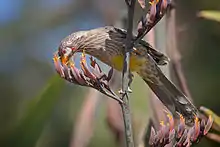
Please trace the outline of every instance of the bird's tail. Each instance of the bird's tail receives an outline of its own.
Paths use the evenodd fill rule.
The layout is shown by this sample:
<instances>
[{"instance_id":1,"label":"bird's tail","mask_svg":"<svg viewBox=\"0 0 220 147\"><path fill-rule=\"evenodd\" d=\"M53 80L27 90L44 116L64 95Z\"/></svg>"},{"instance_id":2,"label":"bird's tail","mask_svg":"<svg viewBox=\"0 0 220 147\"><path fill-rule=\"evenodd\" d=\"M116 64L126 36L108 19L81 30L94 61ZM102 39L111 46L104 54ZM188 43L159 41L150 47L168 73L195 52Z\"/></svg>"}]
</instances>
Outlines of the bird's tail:
<instances>
[{"instance_id":1,"label":"bird's tail","mask_svg":"<svg viewBox=\"0 0 220 147\"><path fill-rule=\"evenodd\" d=\"M144 81L148 84L151 89L160 100L171 112L174 116L174 117L177 116L178 113L184 116L186 123L190 123L194 122L195 117L198 113L198 110L183 93L169 80L167 78L157 66L156 65L157 72L156 70L157 76L157 80L159 80L159 83L155 82L152 81L156 79L151 79L151 77L147 76L149 77L144 76L139 73L142 77Z\"/></svg>"}]
</instances>

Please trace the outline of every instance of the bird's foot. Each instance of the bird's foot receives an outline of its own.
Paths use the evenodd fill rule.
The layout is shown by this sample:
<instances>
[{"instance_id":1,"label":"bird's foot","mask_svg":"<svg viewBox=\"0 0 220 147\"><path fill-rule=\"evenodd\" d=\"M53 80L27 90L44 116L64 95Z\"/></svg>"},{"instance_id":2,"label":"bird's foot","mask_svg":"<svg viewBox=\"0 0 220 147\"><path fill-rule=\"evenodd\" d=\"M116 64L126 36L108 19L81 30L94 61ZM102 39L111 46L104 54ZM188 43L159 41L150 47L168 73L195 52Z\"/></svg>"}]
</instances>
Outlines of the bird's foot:
<instances>
[{"instance_id":1,"label":"bird's foot","mask_svg":"<svg viewBox=\"0 0 220 147\"><path fill-rule=\"evenodd\" d=\"M132 93L132 89L130 87L133 81L133 78L134 76L130 71L128 77L129 78L128 85L128 90L126 90L130 93Z\"/></svg>"},{"instance_id":2,"label":"bird's foot","mask_svg":"<svg viewBox=\"0 0 220 147\"><path fill-rule=\"evenodd\" d=\"M128 93L132 93L132 90L129 86L127 90Z\"/></svg>"},{"instance_id":3,"label":"bird's foot","mask_svg":"<svg viewBox=\"0 0 220 147\"><path fill-rule=\"evenodd\" d=\"M132 91L131 86L130 88L132 81L133 83L133 79L134 75L130 72L129 71L128 80L128 86L126 92L124 90L121 89L117 92L119 92L119 94L125 94L127 91L128 93L132 93Z\"/></svg>"},{"instance_id":4,"label":"bird's foot","mask_svg":"<svg viewBox=\"0 0 220 147\"><path fill-rule=\"evenodd\" d=\"M125 93L126 92L121 89L117 92L122 95L125 94Z\"/></svg>"},{"instance_id":5,"label":"bird's foot","mask_svg":"<svg viewBox=\"0 0 220 147\"><path fill-rule=\"evenodd\" d=\"M120 94L125 94L127 92L130 93L132 93L132 90L129 86L126 91L125 93L125 91L121 89L117 92Z\"/></svg>"}]
</instances>

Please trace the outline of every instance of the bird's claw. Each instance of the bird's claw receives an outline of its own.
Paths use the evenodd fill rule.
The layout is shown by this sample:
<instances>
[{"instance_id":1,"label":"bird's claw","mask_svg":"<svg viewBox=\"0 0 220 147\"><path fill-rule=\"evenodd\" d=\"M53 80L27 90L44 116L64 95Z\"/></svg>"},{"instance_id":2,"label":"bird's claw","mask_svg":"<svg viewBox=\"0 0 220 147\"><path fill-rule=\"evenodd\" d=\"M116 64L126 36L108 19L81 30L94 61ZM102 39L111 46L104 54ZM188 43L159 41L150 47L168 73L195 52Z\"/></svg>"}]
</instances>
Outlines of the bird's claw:
<instances>
[{"instance_id":1,"label":"bird's claw","mask_svg":"<svg viewBox=\"0 0 220 147\"><path fill-rule=\"evenodd\" d=\"M130 93L132 93L132 90L129 86L126 91L125 91L121 89L118 91L118 93L123 95L124 94L127 92Z\"/></svg>"},{"instance_id":2,"label":"bird's claw","mask_svg":"<svg viewBox=\"0 0 220 147\"><path fill-rule=\"evenodd\" d=\"M132 90L129 86L127 90L128 93L132 93Z\"/></svg>"},{"instance_id":3,"label":"bird's claw","mask_svg":"<svg viewBox=\"0 0 220 147\"><path fill-rule=\"evenodd\" d=\"M130 72L129 71L128 78L128 86L126 91L125 91L121 89L118 91L120 95L121 93L122 95L126 93L126 92L131 93L132 93L132 91L131 86L130 88L132 81L133 83L133 79L134 75Z\"/></svg>"},{"instance_id":4,"label":"bird's claw","mask_svg":"<svg viewBox=\"0 0 220 147\"><path fill-rule=\"evenodd\" d=\"M130 87L133 81L133 78L134 76L130 71L128 76L129 80L128 83L128 87L127 91L130 93L132 93L132 89Z\"/></svg>"},{"instance_id":5,"label":"bird's claw","mask_svg":"<svg viewBox=\"0 0 220 147\"><path fill-rule=\"evenodd\" d=\"M124 92L121 88L118 92L119 94L124 95L125 94L125 90Z\"/></svg>"}]
</instances>

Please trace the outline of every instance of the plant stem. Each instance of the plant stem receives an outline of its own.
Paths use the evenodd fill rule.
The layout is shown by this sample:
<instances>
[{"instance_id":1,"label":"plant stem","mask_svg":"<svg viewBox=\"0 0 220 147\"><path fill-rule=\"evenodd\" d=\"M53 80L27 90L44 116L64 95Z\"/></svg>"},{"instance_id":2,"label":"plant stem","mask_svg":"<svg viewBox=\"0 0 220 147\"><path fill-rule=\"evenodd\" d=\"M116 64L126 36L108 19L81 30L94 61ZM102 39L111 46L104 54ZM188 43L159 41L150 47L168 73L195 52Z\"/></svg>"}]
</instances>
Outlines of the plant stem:
<instances>
[{"instance_id":1,"label":"plant stem","mask_svg":"<svg viewBox=\"0 0 220 147\"><path fill-rule=\"evenodd\" d=\"M132 130L132 124L130 111L129 102L129 97L127 92L128 88L129 74L130 74L129 67L130 51L133 47L132 39L133 21L134 12L135 4L136 0L131 0L130 3L131 4L127 3L128 11L128 24L127 29L126 44L124 54L124 61L122 77L122 91L124 92L122 95L122 99L124 102L124 104L121 104L123 116L125 131L125 133L126 147L134 147L133 135Z\"/></svg>"}]
</instances>

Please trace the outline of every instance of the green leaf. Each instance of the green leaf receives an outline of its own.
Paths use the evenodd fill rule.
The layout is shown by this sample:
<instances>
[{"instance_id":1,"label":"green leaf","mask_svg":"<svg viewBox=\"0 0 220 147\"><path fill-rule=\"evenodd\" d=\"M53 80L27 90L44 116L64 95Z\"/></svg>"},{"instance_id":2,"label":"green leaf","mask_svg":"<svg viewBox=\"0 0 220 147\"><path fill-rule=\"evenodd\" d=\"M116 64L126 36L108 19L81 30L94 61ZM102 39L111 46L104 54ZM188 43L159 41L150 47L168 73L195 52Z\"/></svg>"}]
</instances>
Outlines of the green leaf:
<instances>
[{"instance_id":1,"label":"green leaf","mask_svg":"<svg viewBox=\"0 0 220 147\"><path fill-rule=\"evenodd\" d=\"M205 10L204 11L200 11L198 14L198 16L204 18L216 21L220 22L220 11Z\"/></svg>"},{"instance_id":2,"label":"green leaf","mask_svg":"<svg viewBox=\"0 0 220 147\"><path fill-rule=\"evenodd\" d=\"M44 127L48 120L54 109L54 107L58 101L63 88L65 83L60 77L56 76L53 76L49 81L39 96L31 100L27 107L26 113L23 118L19 124L8 137L2 141L4 142L0 141L5 145L1 145L0 146L15 147L34 147L39 138L44 128Z\"/></svg>"}]
</instances>

